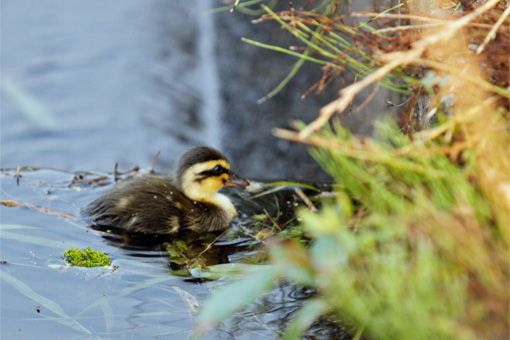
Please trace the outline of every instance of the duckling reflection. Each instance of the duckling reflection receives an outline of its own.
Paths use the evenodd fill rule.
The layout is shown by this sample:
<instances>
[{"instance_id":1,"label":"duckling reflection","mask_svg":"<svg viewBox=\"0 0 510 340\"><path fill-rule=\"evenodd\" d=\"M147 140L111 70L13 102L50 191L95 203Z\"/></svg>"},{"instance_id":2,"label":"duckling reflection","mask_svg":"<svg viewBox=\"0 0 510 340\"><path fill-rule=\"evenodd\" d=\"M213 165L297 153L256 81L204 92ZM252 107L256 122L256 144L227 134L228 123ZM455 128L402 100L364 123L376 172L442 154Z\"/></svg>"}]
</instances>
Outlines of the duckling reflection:
<instances>
[{"instance_id":1,"label":"duckling reflection","mask_svg":"<svg viewBox=\"0 0 510 340\"><path fill-rule=\"evenodd\" d=\"M236 209L228 197L218 192L223 186L246 186L248 182L240 178L231 171L230 163L222 153L214 149L202 146L190 149L181 156L175 178L169 176L149 175L119 184L114 190L100 197L88 205L82 212L96 226L102 228L110 228L131 233L159 236L171 235L181 231L188 230L196 232L213 232L225 230L237 214Z\"/></svg>"}]
</instances>

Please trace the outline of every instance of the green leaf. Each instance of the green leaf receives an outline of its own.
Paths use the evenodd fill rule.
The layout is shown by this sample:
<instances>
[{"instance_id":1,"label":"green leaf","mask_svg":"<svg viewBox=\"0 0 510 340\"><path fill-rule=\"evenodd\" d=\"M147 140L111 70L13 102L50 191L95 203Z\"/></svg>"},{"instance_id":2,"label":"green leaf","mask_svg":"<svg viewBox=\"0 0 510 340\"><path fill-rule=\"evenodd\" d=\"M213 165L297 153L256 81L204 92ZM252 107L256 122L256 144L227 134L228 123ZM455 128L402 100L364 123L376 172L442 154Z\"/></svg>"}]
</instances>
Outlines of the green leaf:
<instances>
[{"instance_id":1,"label":"green leaf","mask_svg":"<svg viewBox=\"0 0 510 340\"><path fill-rule=\"evenodd\" d=\"M330 236L323 235L315 239L310 250L313 264L316 269L322 273L332 274L336 271L341 270L347 263L348 259L342 248L342 245L334 235Z\"/></svg>"},{"instance_id":2,"label":"green leaf","mask_svg":"<svg viewBox=\"0 0 510 340\"><path fill-rule=\"evenodd\" d=\"M19 292L28 298L34 301L62 318L63 319L55 319L55 321L60 323L73 329L83 333L92 334L89 330L76 320L69 316L62 308L62 307L55 302L39 294L33 290L27 285L21 281L17 279L10 274L5 271L0 270L0 279L4 281L9 284Z\"/></svg>"},{"instance_id":3,"label":"green leaf","mask_svg":"<svg viewBox=\"0 0 510 340\"><path fill-rule=\"evenodd\" d=\"M242 309L250 303L254 301L263 294L269 291L275 286L275 282L278 276L273 267L262 267L260 270L256 271L245 278L223 287L210 298L205 303L199 315L198 322L198 332L201 334L215 326L236 312Z\"/></svg>"},{"instance_id":4,"label":"green leaf","mask_svg":"<svg viewBox=\"0 0 510 340\"><path fill-rule=\"evenodd\" d=\"M205 268L197 267L190 270L191 275L196 278L211 280L228 279L244 274L256 272L259 272L261 269L271 267L268 265L260 265L240 263L227 263L223 264L220 264L209 266Z\"/></svg>"}]
</instances>

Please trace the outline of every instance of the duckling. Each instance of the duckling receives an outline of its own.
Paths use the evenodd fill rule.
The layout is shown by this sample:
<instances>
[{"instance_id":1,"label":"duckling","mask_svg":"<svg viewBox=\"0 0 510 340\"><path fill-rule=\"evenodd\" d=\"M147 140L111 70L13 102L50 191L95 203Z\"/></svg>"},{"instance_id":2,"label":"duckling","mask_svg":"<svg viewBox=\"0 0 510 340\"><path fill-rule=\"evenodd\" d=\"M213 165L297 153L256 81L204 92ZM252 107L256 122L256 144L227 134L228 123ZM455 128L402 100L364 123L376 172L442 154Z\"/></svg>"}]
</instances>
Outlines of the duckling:
<instances>
[{"instance_id":1,"label":"duckling","mask_svg":"<svg viewBox=\"0 0 510 340\"><path fill-rule=\"evenodd\" d=\"M236 209L228 197L218 192L223 186L245 186L249 183L236 175L230 170L230 163L222 153L214 149L203 146L190 149L181 156L175 177L156 175L149 175L119 184L114 190L100 197L88 205L82 212L95 225L105 227L112 227L134 233L165 235L172 234L184 230L191 230L197 232L211 232L225 230L237 213Z\"/></svg>"}]
</instances>

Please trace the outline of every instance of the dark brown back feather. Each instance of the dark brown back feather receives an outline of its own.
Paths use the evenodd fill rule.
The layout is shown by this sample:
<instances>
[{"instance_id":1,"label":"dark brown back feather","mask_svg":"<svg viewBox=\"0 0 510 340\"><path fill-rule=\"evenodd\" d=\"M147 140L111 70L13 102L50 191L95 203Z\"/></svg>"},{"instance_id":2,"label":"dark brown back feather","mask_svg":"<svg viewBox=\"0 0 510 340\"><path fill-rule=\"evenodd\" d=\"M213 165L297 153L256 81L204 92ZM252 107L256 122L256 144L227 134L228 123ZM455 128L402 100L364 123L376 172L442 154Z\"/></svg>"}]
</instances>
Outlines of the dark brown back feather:
<instances>
[{"instance_id":1,"label":"dark brown back feather","mask_svg":"<svg viewBox=\"0 0 510 340\"><path fill-rule=\"evenodd\" d=\"M210 231L226 229L228 226L226 213L215 205L199 202L194 202L184 195L169 176L161 176L151 175L121 183L113 190L92 202L82 211L83 215L89 218L92 223L104 227L110 226L135 233L160 234L170 234L185 229L190 229L196 231Z\"/></svg>"}]
</instances>

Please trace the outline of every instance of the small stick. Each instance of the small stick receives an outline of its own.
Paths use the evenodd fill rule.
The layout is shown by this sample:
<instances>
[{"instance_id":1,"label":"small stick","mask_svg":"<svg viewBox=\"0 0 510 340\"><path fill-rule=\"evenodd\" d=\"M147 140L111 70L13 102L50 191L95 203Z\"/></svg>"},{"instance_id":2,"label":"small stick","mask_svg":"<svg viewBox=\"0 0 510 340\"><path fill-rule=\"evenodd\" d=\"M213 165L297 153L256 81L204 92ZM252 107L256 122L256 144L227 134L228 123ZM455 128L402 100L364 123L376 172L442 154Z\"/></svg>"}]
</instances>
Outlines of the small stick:
<instances>
[{"instance_id":1,"label":"small stick","mask_svg":"<svg viewBox=\"0 0 510 340\"><path fill-rule=\"evenodd\" d=\"M281 230L281 228L271 215L269 213L265 208L264 210L263 208L264 212L269 219L273 225L273 227L276 227L276 229Z\"/></svg>"},{"instance_id":2,"label":"small stick","mask_svg":"<svg viewBox=\"0 0 510 340\"><path fill-rule=\"evenodd\" d=\"M99 185L104 185L105 183L109 183L109 177L105 176L101 176L94 178L90 179L86 179L85 174L80 172L76 172L73 178L67 186L67 187L71 187L75 184L96 185L101 186Z\"/></svg>"},{"instance_id":3,"label":"small stick","mask_svg":"<svg viewBox=\"0 0 510 340\"><path fill-rule=\"evenodd\" d=\"M409 30L417 30L440 26L445 24L440 22L439 22L437 23L433 23L417 25L407 25L391 27L382 28L377 30L378 33L386 33L398 31Z\"/></svg>"},{"instance_id":4,"label":"small stick","mask_svg":"<svg viewBox=\"0 0 510 340\"><path fill-rule=\"evenodd\" d=\"M156 154L152 163L148 170L150 174L154 174L155 172L155 168L160 159L160 152L159 150Z\"/></svg>"},{"instance_id":5,"label":"small stick","mask_svg":"<svg viewBox=\"0 0 510 340\"><path fill-rule=\"evenodd\" d=\"M196 261L205 253L210 250L213 246L219 239L225 235L226 231L224 231L213 240L212 242L208 243L206 247L196 256L191 260L193 261L187 261L188 263L192 263Z\"/></svg>"},{"instance_id":6,"label":"small stick","mask_svg":"<svg viewBox=\"0 0 510 340\"><path fill-rule=\"evenodd\" d=\"M235 0L230 9L230 12L233 13L235 9L239 4L240 0Z\"/></svg>"},{"instance_id":7,"label":"small stick","mask_svg":"<svg viewBox=\"0 0 510 340\"><path fill-rule=\"evenodd\" d=\"M356 108L354 112L357 113L358 113L365 109L365 108L374 98L378 91L380 87L380 82L377 82L376 85L372 91L363 102L363 103Z\"/></svg>"},{"instance_id":8,"label":"small stick","mask_svg":"<svg viewBox=\"0 0 510 340\"><path fill-rule=\"evenodd\" d=\"M332 192L322 192L318 195L315 197L320 198L333 198L337 197L337 192L336 194L333 190Z\"/></svg>"},{"instance_id":9,"label":"small stick","mask_svg":"<svg viewBox=\"0 0 510 340\"><path fill-rule=\"evenodd\" d=\"M481 54L488 42L496 37L496 33L505 20L510 14L510 5L507 4L507 7L496 23L492 28L485 38L483 42L478 48L476 52L477 54Z\"/></svg>"},{"instance_id":10,"label":"small stick","mask_svg":"<svg viewBox=\"0 0 510 340\"><path fill-rule=\"evenodd\" d=\"M421 93L421 87L413 93L409 102L405 110L401 115L400 122L400 126L403 131L406 135L410 135L412 139L411 133L416 126L416 122L413 118L413 116L417 102Z\"/></svg>"},{"instance_id":11,"label":"small stick","mask_svg":"<svg viewBox=\"0 0 510 340\"><path fill-rule=\"evenodd\" d=\"M441 31L423 38L413 43L413 48L409 50L389 53L379 57L382 61L387 63L372 72L359 82L354 83L344 88L340 92L340 97L323 107L320 111L319 116L299 132L299 140L302 141L310 137L310 135L323 127L331 118L334 114L343 112L354 98L366 87L376 81L383 78L394 69L403 65L407 65L419 61L428 48L442 41L446 41L454 36L457 31L470 24L472 20L498 4L500 0L489 0L472 12L458 19L451 21L446 21L447 23ZM493 90L495 93L501 93L497 91Z\"/></svg>"},{"instance_id":12,"label":"small stick","mask_svg":"<svg viewBox=\"0 0 510 340\"><path fill-rule=\"evenodd\" d=\"M73 221L78 221L80 220L76 217L70 214L65 213L48 208L40 207L39 206L26 204L18 201L12 200L1 200L0 204L7 207L18 207L30 209L50 215L52 215L64 218Z\"/></svg>"},{"instance_id":13,"label":"small stick","mask_svg":"<svg viewBox=\"0 0 510 340\"><path fill-rule=\"evenodd\" d=\"M370 20L381 19L379 18L388 19L405 19L421 21L426 22L450 23L454 20L436 18L432 17L421 16L406 14L377 13L373 12L354 12L349 16L354 17L374 17ZM489 24L479 23L468 23L467 25L469 26L483 28L489 28L493 27Z\"/></svg>"},{"instance_id":14,"label":"small stick","mask_svg":"<svg viewBox=\"0 0 510 340\"><path fill-rule=\"evenodd\" d=\"M20 166L17 166L15 175L13 176L15 177L17 186L19 186L21 177L22 177L21 172Z\"/></svg>"},{"instance_id":15,"label":"small stick","mask_svg":"<svg viewBox=\"0 0 510 340\"><path fill-rule=\"evenodd\" d=\"M120 174L118 170L118 161L116 161L114 165L114 173L113 171L114 178L114 182L117 182L119 179Z\"/></svg>"},{"instance_id":16,"label":"small stick","mask_svg":"<svg viewBox=\"0 0 510 340\"><path fill-rule=\"evenodd\" d=\"M318 210L316 207L304 193L300 188L295 188L294 190L299 197L308 207L312 212L317 212Z\"/></svg>"},{"instance_id":17,"label":"small stick","mask_svg":"<svg viewBox=\"0 0 510 340\"><path fill-rule=\"evenodd\" d=\"M114 167L114 173L113 171L114 181L116 182L121 179L121 176L124 175L128 175L133 173L137 173L140 169L141 168L137 165L135 165L129 170L122 172L118 170L118 161L116 161Z\"/></svg>"},{"instance_id":18,"label":"small stick","mask_svg":"<svg viewBox=\"0 0 510 340\"><path fill-rule=\"evenodd\" d=\"M130 171L131 172L138 172L140 169L141 168L137 165L134 165Z\"/></svg>"}]
</instances>

